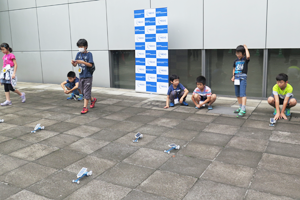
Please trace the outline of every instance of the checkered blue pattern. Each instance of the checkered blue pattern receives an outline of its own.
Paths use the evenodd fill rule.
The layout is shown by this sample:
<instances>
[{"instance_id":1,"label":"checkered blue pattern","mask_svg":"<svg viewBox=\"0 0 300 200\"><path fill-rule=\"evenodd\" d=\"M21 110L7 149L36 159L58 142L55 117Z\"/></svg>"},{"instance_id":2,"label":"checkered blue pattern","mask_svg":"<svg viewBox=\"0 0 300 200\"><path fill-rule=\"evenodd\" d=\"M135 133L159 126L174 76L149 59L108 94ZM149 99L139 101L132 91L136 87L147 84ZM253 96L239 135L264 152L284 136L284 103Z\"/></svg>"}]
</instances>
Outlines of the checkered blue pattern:
<instances>
[{"instance_id":1,"label":"checkered blue pattern","mask_svg":"<svg viewBox=\"0 0 300 200\"><path fill-rule=\"evenodd\" d=\"M157 9L135 10L134 13L135 37L135 64L136 78L135 85L136 91L166 94L168 90L168 77L169 73L168 64L168 25L167 8L155 8Z\"/></svg>"}]
</instances>

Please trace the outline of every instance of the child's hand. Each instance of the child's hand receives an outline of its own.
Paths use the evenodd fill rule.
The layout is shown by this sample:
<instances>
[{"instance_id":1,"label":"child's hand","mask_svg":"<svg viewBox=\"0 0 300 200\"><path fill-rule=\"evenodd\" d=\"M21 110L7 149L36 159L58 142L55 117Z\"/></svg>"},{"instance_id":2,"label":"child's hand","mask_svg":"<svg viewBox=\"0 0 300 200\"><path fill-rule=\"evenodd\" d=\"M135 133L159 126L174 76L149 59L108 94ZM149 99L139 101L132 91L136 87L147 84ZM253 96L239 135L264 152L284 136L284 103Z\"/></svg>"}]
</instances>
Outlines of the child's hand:
<instances>
[{"instance_id":1,"label":"child's hand","mask_svg":"<svg viewBox=\"0 0 300 200\"><path fill-rule=\"evenodd\" d=\"M231 79L231 80L233 83L235 79L234 75Z\"/></svg>"},{"instance_id":2,"label":"child's hand","mask_svg":"<svg viewBox=\"0 0 300 200\"><path fill-rule=\"evenodd\" d=\"M246 50L247 48L247 46L245 44L243 45Z\"/></svg>"},{"instance_id":3,"label":"child's hand","mask_svg":"<svg viewBox=\"0 0 300 200\"><path fill-rule=\"evenodd\" d=\"M170 107L167 105L163 108L166 109Z\"/></svg>"},{"instance_id":4,"label":"child's hand","mask_svg":"<svg viewBox=\"0 0 300 200\"><path fill-rule=\"evenodd\" d=\"M12 79L15 79L15 74L13 74L12 77Z\"/></svg>"},{"instance_id":5,"label":"child's hand","mask_svg":"<svg viewBox=\"0 0 300 200\"><path fill-rule=\"evenodd\" d=\"M201 107L201 104L197 104L196 107L199 108Z\"/></svg>"},{"instance_id":6,"label":"child's hand","mask_svg":"<svg viewBox=\"0 0 300 200\"><path fill-rule=\"evenodd\" d=\"M79 64L83 64L85 62L81 60L76 60L76 63Z\"/></svg>"},{"instance_id":7,"label":"child's hand","mask_svg":"<svg viewBox=\"0 0 300 200\"><path fill-rule=\"evenodd\" d=\"M274 120L277 120L281 118L280 113L278 113L274 116Z\"/></svg>"},{"instance_id":8,"label":"child's hand","mask_svg":"<svg viewBox=\"0 0 300 200\"><path fill-rule=\"evenodd\" d=\"M183 101L183 98L180 98L180 102L182 105Z\"/></svg>"},{"instance_id":9,"label":"child's hand","mask_svg":"<svg viewBox=\"0 0 300 200\"><path fill-rule=\"evenodd\" d=\"M287 118L285 114L283 113L281 113L280 116L282 118L286 120L287 120Z\"/></svg>"},{"instance_id":10,"label":"child's hand","mask_svg":"<svg viewBox=\"0 0 300 200\"><path fill-rule=\"evenodd\" d=\"M69 93L68 90L64 90L64 93L67 94Z\"/></svg>"}]
</instances>

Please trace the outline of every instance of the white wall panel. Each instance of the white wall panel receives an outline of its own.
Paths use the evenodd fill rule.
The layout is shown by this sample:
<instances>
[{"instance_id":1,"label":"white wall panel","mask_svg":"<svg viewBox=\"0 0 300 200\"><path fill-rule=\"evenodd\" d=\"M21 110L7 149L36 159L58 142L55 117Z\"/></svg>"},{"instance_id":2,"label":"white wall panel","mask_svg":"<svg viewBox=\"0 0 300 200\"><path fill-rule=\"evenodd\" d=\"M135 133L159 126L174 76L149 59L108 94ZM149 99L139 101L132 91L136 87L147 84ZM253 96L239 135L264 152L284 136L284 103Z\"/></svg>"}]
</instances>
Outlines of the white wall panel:
<instances>
[{"instance_id":1,"label":"white wall panel","mask_svg":"<svg viewBox=\"0 0 300 200\"><path fill-rule=\"evenodd\" d=\"M59 5L57 6L50 6L37 8L38 14L38 22L39 32L40 38L41 50L71 50L70 37L70 30L68 10L68 5Z\"/></svg>"},{"instance_id":2,"label":"white wall panel","mask_svg":"<svg viewBox=\"0 0 300 200\"><path fill-rule=\"evenodd\" d=\"M8 10L8 0L0 0L0 11L4 11Z\"/></svg>"},{"instance_id":3,"label":"white wall panel","mask_svg":"<svg viewBox=\"0 0 300 200\"><path fill-rule=\"evenodd\" d=\"M184 0L186 1L178 0L151 0L151 8L168 7L168 17L169 39L169 49L203 49L203 0Z\"/></svg>"},{"instance_id":4,"label":"white wall panel","mask_svg":"<svg viewBox=\"0 0 300 200\"><path fill-rule=\"evenodd\" d=\"M42 83L42 72L40 56L40 52L12 52L15 54L17 63L18 65L17 71L18 81L27 82L33 82Z\"/></svg>"},{"instance_id":5,"label":"white wall panel","mask_svg":"<svg viewBox=\"0 0 300 200\"><path fill-rule=\"evenodd\" d=\"M68 72L73 70L71 63L72 58L72 54L71 51L55 51L53 52L41 52L42 61L43 73L43 77L44 83L50 83L59 84L63 81L67 79L67 74Z\"/></svg>"},{"instance_id":6,"label":"white wall panel","mask_svg":"<svg viewBox=\"0 0 300 200\"><path fill-rule=\"evenodd\" d=\"M240 44L247 44L249 48L265 48L266 24L266 20L267 0L249 0L245 1L237 0L204 0L204 49L224 49L235 48Z\"/></svg>"},{"instance_id":7,"label":"white wall panel","mask_svg":"<svg viewBox=\"0 0 300 200\"><path fill-rule=\"evenodd\" d=\"M10 10L20 9L27 8L31 8L36 7L36 3L35 0L8 0L9 11Z\"/></svg>"},{"instance_id":8,"label":"white wall panel","mask_svg":"<svg viewBox=\"0 0 300 200\"><path fill-rule=\"evenodd\" d=\"M108 0L107 3L108 25L108 30L109 50L135 50L134 33L134 10L141 9L146 9L150 8L150 0L126 0L128 1L120 0Z\"/></svg>"},{"instance_id":9,"label":"white wall panel","mask_svg":"<svg viewBox=\"0 0 300 200\"><path fill-rule=\"evenodd\" d=\"M10 44L8 45L12 46L11 37L10 25L9 18L9 13L7 12L0 12L0 44L4 42Z\"/></svg>"},{"instance_id":10,"label":"white wall panel","mask_svg":"<svg viewBox=\"0 0 300 200\"><path fill-rule=\"evenodd\" d=\"M37 19L36 8L32 9L28 9L11 11L9 12L11 25L12 39L13 46L15 51L38 51L39 49L39 38L37 24Z\"/></svg>"},{"instance_id":11,"label":"white wall panel","mask_svg":"<svg viewBox=\"0 0 300 200\"><path fill-rule=\"evenodd\" d=\"M300 48L300 39L299 35L300 29L300 14L299 10L300 6L300 0L288 0L280 1L268 0L268 6L267 39L267 48Z\"/></svg>"},{"instance_id":12,"label":"white wall panel","mask_svg":"<svg viewBox=\"0 0 300 200\"><path fill-rule=\"evenodd\" d=\"M68 3L68 0L36 0L37 5L38 7L41 6L55 5L60 4L64 4Z\"/></svg>"},{"instance_id":13,"label":"white wall panel","mask_svg":"<svg viewBox=\"0 0 300 200\"><path fill-rule=\"evenodd\" d=\"M84 2L87 1L96 1L94 0L69 0L69 3Z\"/></svg>"},{"instance_id":14,"label":"white wall panel","mask_svg":"<svg viewBox=\"0 0 300 200\"><path fill-rule=\"evenodd\" d=\"M109 60L109 52L107 51L91 51L92 55L93 53L93 58L95 65L96 69L93 75L93 86L98 87L110 87L110 79ZM74 67L74 71L79 78L78 70L78 67ZM74 60L78 51L72 51L73 53L73 60Z\"/></svg>"},{"instance_id":15,"label":"white wall panel","mask_svg":"<svg viewBox=\"0 0 300 200\"><path fill-rule=\"evenodd\" d=\"M79 39L83 38L88 41L88 50L108 50L107 33L106 9L105 0L101 0L97 1L81 3L70 4L69 8L70 8L71 35L72 41L72 49L74 50L78 48L76 44ZM85 10L84 15L79 14L81 10Z\"/></svg>"}]
</instances>

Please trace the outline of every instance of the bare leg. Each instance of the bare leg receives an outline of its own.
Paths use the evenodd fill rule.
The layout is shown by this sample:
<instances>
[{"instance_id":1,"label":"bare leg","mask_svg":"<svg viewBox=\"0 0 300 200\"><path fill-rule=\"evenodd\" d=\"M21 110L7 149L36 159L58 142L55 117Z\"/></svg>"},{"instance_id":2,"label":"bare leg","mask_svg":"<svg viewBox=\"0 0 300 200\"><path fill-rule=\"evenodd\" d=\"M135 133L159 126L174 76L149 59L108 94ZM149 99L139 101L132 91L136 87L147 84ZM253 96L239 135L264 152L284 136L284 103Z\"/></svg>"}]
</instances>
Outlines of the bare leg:
<instances>
[{"instance_id":1,"label":"bare leg","mask_svg":"<svg viewBox=\"0 0 300 200\"><path fill-rule=\"evenodd\" d=\"M14 92L18 94L20 97L22 95L20 91L17 89L16 88Z\"/></svg>"},{"instance_id":2,"label":"bare leg","mask_svg":"<svg viewBox=\"0 0 300 200\"><path fill-rule=\"evenodd\" d=\"M5 92L6 100L9 101L10 101L10 92Z\"/></svg>"},{"instance_id":3,"label":"bare leg","mask_svg":"<svg viewBox=\"0 0 300 200\"><path fill-rule=\"evenodd\" d=\"M89 100L88 99L84 99L84 107L88 108L87 107L87 106L89 102Z\"/></svg>"},{"instance_id":4,"label":"bare leg","mask_svg":"<svg viewBox=\"0 0 300 200\"><path fill-rule=\"evenodd\" d=\"M288 106L286 107L289 108L294 107L297 103L296 99L291 99Z\"/></svg>"},{"instance_id":5,"label":"bare leg","mask_svg":"<svg viewBox=\"0 0 300 200\"><path fill-rule=\"evenodd\" d=\"M211 99L208 105L209 106L213 104L216 100L217 97L216 94L212 94Z\"/></svg>"},{"instance_id":6,"label":"bare leg","mask_svg":"<svg viewBox=\"0 0 300 200\"><path fill-rule=\"evenodd\" d=\"M242 97L237 97L237 99L240 106L242 103Z\"/></svg>"},{"instance_id":7,"label":"bare leg","mask_svg":"<svg viewBox=\"0 0 300 200\"><path fill-rule=\"evenodd\" d=\"M269 97L268 100L269 105L270 105L275 108L275 99L273 97Z\"/></svg>"},{"instance_id":8,"label":"bare leg","mask_svg":"<svg viewBox=\"0 0 300 200\"><path fill-rule=\"evenodd\" d=\"M246 106L244 105L246 105L247 97L243 97L241 98L242 100L242 105Z\"/></svg>"}]
</instances>

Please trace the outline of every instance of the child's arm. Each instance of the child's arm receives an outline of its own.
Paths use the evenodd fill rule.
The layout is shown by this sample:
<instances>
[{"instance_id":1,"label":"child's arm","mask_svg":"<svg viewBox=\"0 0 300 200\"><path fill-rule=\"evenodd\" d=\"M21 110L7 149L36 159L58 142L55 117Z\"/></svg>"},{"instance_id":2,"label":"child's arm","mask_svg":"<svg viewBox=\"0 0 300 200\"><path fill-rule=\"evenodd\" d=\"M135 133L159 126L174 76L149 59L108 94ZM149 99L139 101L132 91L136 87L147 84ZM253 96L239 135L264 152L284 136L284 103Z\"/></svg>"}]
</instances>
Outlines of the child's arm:
<instances>
[{"instance_id":1,"label":"child's arm","mask_svg":"<svg viewBox=\"0 0 300 200\"><path fill-rule=\"evenodd\" d=\"M184 92L184 93L180 100L180 103L182 103L184 98L188 95L189 92L185 87Z\"/></svg>"},{"instance_id":2,"label":"child's arm","mask_svg":"<svg viewBox=\"0 0 300 200\"><path fill-rule=\"evenodd\" d=\"M92 67L94 65L91 63L89 63L82 60L77 60L75 61L79 64L83 64L88 67Z\"/></svg>"},{"instance_id":3,"label":"child's arm","mask_svg":"<svg viewBox=\"0 0 300 200\"><path fill-rule=\"evenodd\" d=\"M77 66L77 62L73 60L72 59L71 63L75 68Z\"/></svg>"},{"instance_id":4,"label":"child's arm","mask_svg":"<svg viewBox=\"0 0 300 200\"><path fill-rule=\"evenodd\" d=\"M245 50L246 54L246 59L249 60L250 58L250 54L248 49L246 45L244 45Z\"/></svg>"},{"instance_id":5,"label":"child's arm","mask_svg":"<svg viewBox=\"0 0 300 200\"><path fill-rule=\"evenodd\" d=\"M77 89L78 89L79 85L79 82L78 82L76 83L75 84L75 85L72 89L68 90L68 93L70 93Z\"/></svg>"},{"instance_id":6,"label":"child's arm","mask_svg":"<svg viewBox=\"0 0 300 200\"><path fill-rule=\"evenodd\" d=\"M279 95L274 95L275 102L275 106L277 113L274 118L276 120L280 119L281 118L280 115L279 98Z\"/></svg>"},{"instance_id":7,"label":"child's arm","mask_svg":"<svg viewBox=\"0 0 300 200\"><path fill-rule=\"evenodd\" d=\"M235 68L233 68L233 74L231 80L233 83L235 79Z\"/></svg>"},{"instance_id":8,"label":"child's arm","mask_svg":"<svg viewBox=\"0 0 300 200\"><path fill-rule=\"evenodd\" d=\"M17 64L16 59L13 59L14 67L14 71L12 77L12 79L14 79L16 74L17 68Z\"/></svg>"},{"instance_id":9,"label":"child's arm","mask_svg":"<svg viewBox=\"0 0 300 200\"><path fill-rule=\"evenodd\" d=\"M65 93L67 92L66 87L65 89L65 84L67 84L67 82L65 81L61 83L61 86Z\"/></svg>"},{"instance_id":10,"label":"child's arm","mask_svg":"<svg viewBox=\"0 0 300 200\"><path fill-rule=\"evenodd\" d=\"M280 115L281 118L286 119L287 119L286 115L285 114L285 110L286 108L290 97L288 97L286 96L283 103L282 109Z\"/></svg>"},{"instance_id":11,"label":"child's arm","mask_svg":"<svg viewBox=\"0 0 300 200\"><path fill-rule=\"evenodd\" d=\"M165 108L164 106L165 110L167 108L169 108L169 97L171 96L167 95L166 104Z\"/></svg>"}]
</instances>

